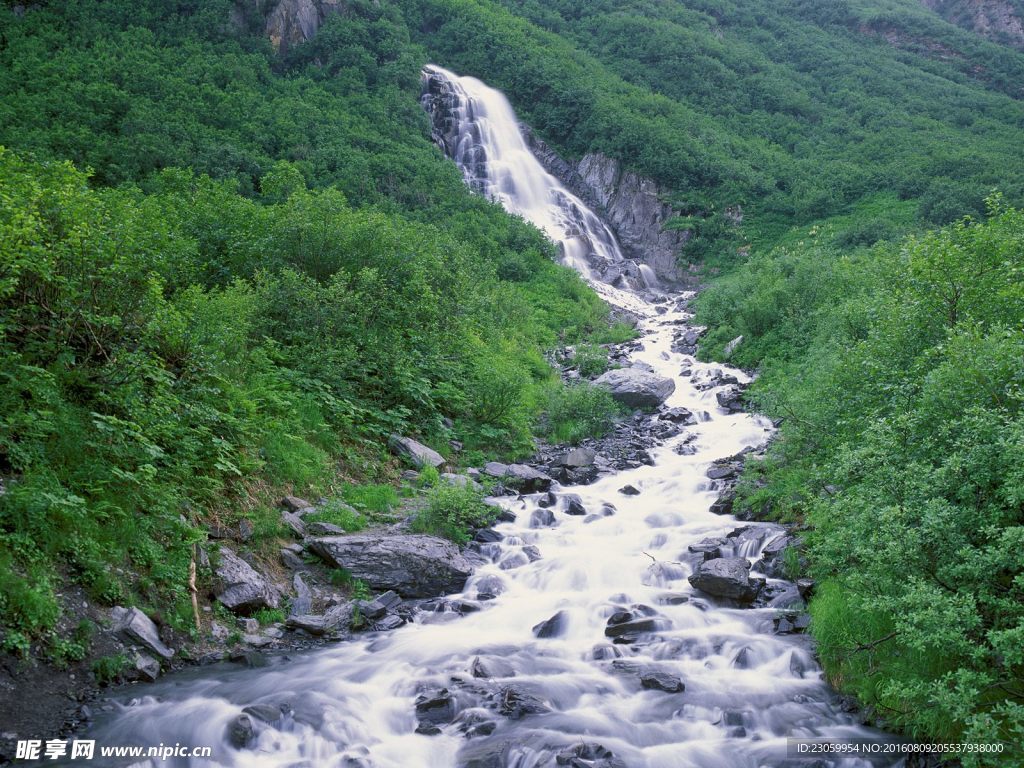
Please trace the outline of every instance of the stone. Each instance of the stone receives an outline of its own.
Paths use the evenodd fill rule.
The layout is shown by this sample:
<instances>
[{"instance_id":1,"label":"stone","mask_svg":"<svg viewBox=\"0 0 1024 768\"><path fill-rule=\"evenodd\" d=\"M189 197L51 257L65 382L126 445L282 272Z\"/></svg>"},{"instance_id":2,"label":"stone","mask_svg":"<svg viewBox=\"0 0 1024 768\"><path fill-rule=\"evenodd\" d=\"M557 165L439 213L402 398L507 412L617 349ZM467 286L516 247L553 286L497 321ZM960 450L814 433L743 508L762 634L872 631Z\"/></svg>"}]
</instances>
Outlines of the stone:
<instances>
[{"instance_id":1,"label":"stone","mask_svg":"<svg viewBox=\"0 0 1024 768\"><path fill-rule=\"evenodd\" d=\"M284 707L267 704L258 704L245 707L241 712L254 718L259 721L273 726L279 724L282 720L285 713L290 711L286 704Z\"/></svg>"},{"instance_id":2,"label":"stone","mask_svg":"<svg viewBox=\"0 0 1024 768\"><path fill-rule=\"evenodd\" d=\"M499 658L493 657L482 658L478 656L474 658L469 669L474 678L486 679L499 678L506 678L515 676L515 672L511 664Z\"/></svg>"},{"instance_id":3,"label":"stone","mask_svg":"<svg viewBox=\"0 0 1024 768\"><path fill-rule=\"evenodd\" d=\"M714 464L706 471L706 475L709 479L718 480L731 479L736 477L739 471L738 467L732 465L722 464Z\"/></svg>"},{"instance_id":4,"label":"stone","mask_svg":"<svg viewBox=\"0 0 1024 768\"><path fill-rule=\"evenodd\" d=\"M556 766L568 766L572 768L626 768L626 763L614 755L610 750L599 744L584 742L565 749L556 754L555 760Z\"/></svg>"},{"instance_id":5,"label":"stone","mask_svg":"<svg viewBox=\"0 0 1024 768\"><path fill-rule=\"evenodd\" d=\"M296 573L293 578L293 588L295 592L295 596L292 600L289 607L290 615L304 615L312 612L312 595L310 589L305 583L300 574Z\"/></svg>"},{"instance_id":6,"label":"stone","mask_svg":"<svg viewBox=\"0 0 1024 768\"><path fill-rule=\"evenodd\" d=\"M246 714L240 714L231 720L227 727L225 737L229 744L236 749L244 749L249 747L256 739L256 732L255 727L250 716Z\"/></svg>"},{"instance_id":7,"label":"stone","mask_svg":"<svg viewBox=\"0 0 1024 768\"><path fill-rule=\"evenodd\" d=\"M147 653L139 652L134 652L130 658L131 667L134 679L152 682L156 680L159 676L161 668L159 662Z\"/></svg>"},{"instance_id":8,"label":"stone","mask_svg":"<svg viewBox=\"0 0 1024 768\"><path fill-rule=\"evenodd\" d=\"M634 496L640 494L640 490L632 485L627 485L619 489L619 493L629 496Z\"/></svg>"},{"instance_id":9,"label":"stone","mask_svg":"<svg viewBox=\"0 0 1024 768\"><path fill-rule=\"evenodd\" d=\"M556 522L555 516L550 509L543 508L536 510L531 514L529 528L541 528L554 526Z\"/></svg>"},{"instance_id":10,"label":"stone","mask_svg":"<svg viewBox=\"0 0 1024 768\"><path fill-rule=\"evenodd\" d=\"M508 465L504 480L505 484L515 488L524 493L532 493L549 490L554 480L549 476L527 465L521 464Z\"/></svg>"},{"instance_id":11,"label":"stone","mask_svg":"<svg viewBox=\"0 0 1024 768\"><path fill-rule=\"evenodd\" d=\"M440 733L440 726L449 724L455 719L456 711L455 701L446 688L435 692L422 694L416 699L415 709L418 726L415 732L427 735L435 735Z\"/></svg>"},{"instance_id":12,"label":"stone","mask_svg":"<svg viewBox=\"0 0 1024 768\"><path fill-rule=\"evenodd\" d=\"M543 558L537 545L524 545L521 551L527 557L530 562L535 562Z\"/></svg>"},{"instance_id":13,"label":"stone","mask_svg":"<svg viewBox=\"0 0 1024 768\"><path fill-rule=\"evenodd\" d=\"M635 642L641 635L653 632L659 630L659 623L656 619L650 618L642 618L607 626L605 630L605 635L618 643L628 643Z\"/></svg>"},{"instance_id":14,"label":"stone","mask_svg":"<svg viewBox=\"0 0 1024 768\"><path fill-rule=\"evenodd\" d=\"M799 594L805 601L809 599L813 593L815 585L815 583L812 579L806 578L801 578L796 580L796 586Z\"/></svg>"},{"instance_id":15,"label":"stone","mask_svg":"<svg viewBox=\"0 0 1024 768\"><path fill-rule=\"evenodd\" d=\"M713 596L732 599L742 602L751 602L756 598L765 583L763 579L751 578L749 574L750 564L745 558L737 557L717 558L701 562L688 580L693 587Z\"/></svg>"},{"instance_id":16,"label":"stone","mask_svg":"<svg viewBox=\"0 0 1024 768\"><path fill-rule=\"evenodd\" d=\"M312 504L306 500L292 495L286 495L280 502L280 506L288 512L297 513L303 513L307 510L314 508Z\"/></svg>"},{"instance_id":17,"label":"stone","mask_svg":"<svg viewBox=\"0 0 1024 768\"><path fill-rule=\"evenodd\" d=\"M279 597L262 576L247 563L226 547L220 547L219 560L215 574L217 582L215 592L217 600L232 612L245 615L265 607L276 608L279 603Z\"/></svg>"},{"instance_id":18,"label":"stone","mask_svg":"<svg viewBox=\"0 0 1024 768\"><path fill-rule=\"evenodd\" d=\"M286 620L285 625L291 629L304 631L313 636L321 636L340 629L347 629L351 623L354 610L353 602L331 607L322 615L307 614L303 615L290 615Z\"/></svg>"},{"instance_id":19,"label":"stone","mask_svg":"<svg viewBox=\"0 0 1024 768\"><path fill-rule=\"evenodd\" d=\"M111 609L111 617L113 624L112 631L129 642L140 645L147 650L165 659L173 658L174 651L166 646L160 639L157 627L142 611L135 607L127 608L118 606Z\"/></svg>"},{"instance_id":20,"label":"stone","mask_svg":"<svg viewBox=\"0 0 1024 768\"><path fill-rule=\"evenodd\" d=\"M421 469L427 466L440 467L446 463L444 457L434 450L408 437L399 436L395 434L390 436L388 440L388 446L392 453L413 465L416 469Z\"/></svg>"},{"instance_id":21,"label":"stone","mask_svg":"<svg viewBox=\"0 0 1024 768\"><path fill-rule=\"evenodd\" d=\"M549 711L549 707L538 697L522 686L513 684L501 688L498 693L496 703L499 712L513 720L518 720L530 714L541 714Z\"/></svg>"},{"instance_id":22,"label":"stone","mask_svg":"<svg viewBox=\"0 0 1024 768\"><path fill-rule=\"evenodd\" d=\"M504 478L508 473L508 465L495 461L493 461L485 464L482 470L482 474L495 478Z\"/></svg>"},{"instance_id":23,"label":"stone","mask_svg":"<svg viewBox=\"0 0 1024 768\"><path fill-rule=\"evenodd\" d=\"M603 374L594 381L595 385L607 389L614 399L629 407L638 408L653 408L662 404L675 390L675 382L669 378L635 368L614 369Z\"/></svg>"},{"instance_id":24,"label":"stone","mask_svg":"<svg viewBox=\"0 0 1024 768\"><path fill-rule=\"evenodd\" d=\"M682 681L676 676L666 672L651 670L642 673L640 677L641 686L645 689L653 690L657 690L669 693L679 693L684 691L685 687Z\"/></svg>"},{"instance_id":25,"label":"stone","mask_svg":"<svg viewBox=\"0 0 1024 768\"><path fill-rule=\"evenodd\" d=\"M559 466L575 468L587 467L595 463L596 452L588 448L574 448L556 458L553 463Z\"/></svg>"},{"instance_id":26,"label":"stone","mask_svg":"<svg viewBox=\"0 0 1024 768\"><path fill-rule=\"evenodd\" d=\"M347 569L354 579L359 579L372 589L382 591L393 590L405 598L428 598L462 591L466 581L473 571L473 565L459 552L458 547L451 542L435 536L420 534L377 533L315 538L308 541L307 547L331 566Z\"/></svg>"},{"instance_id":27,"label":"stone","mask_svg":"<svg viewBox=\"0 0 1024 768\"><path fill-rule=\"evenodd\" d=\"M728 360L739 346L741 345L744 339L743 335L739 335L726 344L723 350L723 355L724 359Z\"/></svg>"},{"instance_id":28,"label":"stone","mask_svg":"<svg viewBox=\"0 0 1024 768\"><path fill-rule=\"evenodd\" d=\"M568 622L568 615L566 611L559 611L548 619L534 626L533 631L534 636L538 638L548 638L557 637L565 633Z\"/></svg>"},{"instance_id":29,"label":"stone","mask_svg":"<svg viewBox=\"0 0 1024 768\"><path fill-rule=\"evenodd\" d=\"M304 538L306 535L306 527L301 517L295 513L287 512L282 512L282 522L299 538Z\"/></svg>"},{"instance_id":30,"label":"stone","mask_svg":"<svg viewBox=\"0 0 1024 768\"><path fill-rule=\"evenodd\" d=\"M441 473L440 480L449 485L456 487L470 487L475 489L479 489L481 485L467 475L448 473Z\"/></svg>"},{"instance_id":31,"label":"stone","mask_svg":"<svg viewBox=\"0 0 1024 768\"><path fill-rule=\"evenodd\" d=\"M670 422L674 424L689 425L693 425L697 423L696 416L688 409L681 407L675 407L663 410L659 415L662 420Z\"/></svg>"},{"instance_id":32,"label":"stone","mask_svg":"<svg viewBox=\"0 0 1024 768\"><path fill-rule=\"evenodd\" d=\"M688 546L688 552L696 554L701 554L704 560L709 560L723 557L722 547L727 546L728 542L725 538L717 537L710 537Z\"/></svg>"},{"instance_id":33,"label":"stone","mask_svg":"<svg viewBox=\"0 0 1024 768\"><path fill-rule=\"evenodd\" d=\"M330 536L343 535L346 533L345 529L337 525L320 521L317 521L306 524L305 528L307 535L314 536Z\"/></svg>"},{"instance_id":34,"label":"stone","mask_svg":"<svg viewBox=\"0 0 1024 768\"><path fill-rule=\"evenodd\" d=\"M716 393L716 400L719 406L729 413L738 413L745 411L745 404L743 400L741 388L735 385L731 385Z\"/></svg>"},{"instance_id":35,"label":"stone","mask_svg":"<svg viewBox=\"0 0 1024 768\"><path fill-rule=\"evenodd\" d=\"M496 543L502 541L505 537L500 533L491 528L479 529L474 536L474 541L481 543Z\"/></svg>"},{"instance_id":36,"label":"stone","mask_svg":"<svg viewBox=\"0 0 1024 768\"><path fill-rule=\"evenodd\" d=\"M575 516L582 516L588 514L580 496L576 494L566 494L562 497L566 500L566 506L565 510L567 514Z\"/></svg>"}]
</instances>

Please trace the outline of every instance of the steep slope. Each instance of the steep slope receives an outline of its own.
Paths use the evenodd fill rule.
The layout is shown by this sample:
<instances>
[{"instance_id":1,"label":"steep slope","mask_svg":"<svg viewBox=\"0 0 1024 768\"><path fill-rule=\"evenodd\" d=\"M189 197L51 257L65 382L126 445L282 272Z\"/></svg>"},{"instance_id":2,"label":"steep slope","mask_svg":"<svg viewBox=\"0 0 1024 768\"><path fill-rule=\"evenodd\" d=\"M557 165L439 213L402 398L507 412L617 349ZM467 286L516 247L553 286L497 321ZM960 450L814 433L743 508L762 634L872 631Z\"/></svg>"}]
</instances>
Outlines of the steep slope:
<instances>
[{"instance_id":1,"label":"steep slope","mask_svg":"<svg viewBox=\"0 0 1024 768\"><path fill-rule=\"evenodd\" d=\"M936 12L947 20L997 42L1013 46L1019 49L1024 48L1024 9L1019 2L1012 0L920 0L924 6Z\"/></svg>"}]
</instances>

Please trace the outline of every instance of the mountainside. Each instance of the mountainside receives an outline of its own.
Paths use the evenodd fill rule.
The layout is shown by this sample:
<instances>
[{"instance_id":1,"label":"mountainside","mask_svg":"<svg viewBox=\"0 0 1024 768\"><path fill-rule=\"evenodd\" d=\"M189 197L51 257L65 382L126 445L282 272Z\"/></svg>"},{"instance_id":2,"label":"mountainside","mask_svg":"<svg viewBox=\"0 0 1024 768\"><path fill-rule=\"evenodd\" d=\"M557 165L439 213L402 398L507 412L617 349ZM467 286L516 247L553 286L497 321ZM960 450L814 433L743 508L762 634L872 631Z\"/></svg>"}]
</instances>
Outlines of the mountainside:
<instances>
[{"instance_id":1,"label":"mountainside","mask_svg":"<svg viewBox=\"0 0 1024 768\"><path fill-rule=\"evenodd\" d=\"M330 519L353 529L390 510L398 468L392 435L413 435L458 467L529 455L537 435L574 440L610 429L621 412L603 389L564 383L550 365L554 349L572 345L580 372L600 373L611 364L602 344L632 337L535 228L471 191L431 137L432 122L420 104L422 67L430 61L507 93L546 168L607 219L629 255L667 277L708 283L697 308L708 329L699 353L759 372L748 401L782 425L768 456L750 463L732 504L738 514L796 522L809 531L786 568L817 579L813 626L830 679L858 695L872 716L919 738L1020 744L1024 730L1024 577L1021 572L1024 303L1024 62L1021 5L1015 0L154 0L5 3L0 12L0 638L4 652L67 666L87 655L89 629L69 636L68 594L94 605L138 604L182 637L193 631L189 573L202 543L227 531L275 563L286 524L272 501L293 491L359 506ZM441 527L458 541L471 515L456 503ZM1007 764L973 754L964 765Z\"/></svg>"}]
</instances>

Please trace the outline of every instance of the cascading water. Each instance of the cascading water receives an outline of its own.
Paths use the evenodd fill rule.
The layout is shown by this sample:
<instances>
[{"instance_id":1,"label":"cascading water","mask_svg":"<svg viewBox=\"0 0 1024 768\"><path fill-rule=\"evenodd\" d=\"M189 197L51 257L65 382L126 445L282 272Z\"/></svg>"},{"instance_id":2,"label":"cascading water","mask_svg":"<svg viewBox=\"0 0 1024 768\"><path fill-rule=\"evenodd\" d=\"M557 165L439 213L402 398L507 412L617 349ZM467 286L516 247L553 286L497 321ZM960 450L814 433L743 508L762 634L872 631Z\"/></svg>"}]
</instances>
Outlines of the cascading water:
<instances>
[{"instance_id":1,"label":"cascading water","mask_svg":"<svg viewBox=\"0 0 1024 768\"><path fill-rule=\"evenodd\" d=\"M472 77L459 77L444 69L431 65L424 70L427 85L422 102L433 117L435 138L460 168L468 184L544 231L560 247L563 262L588 278L635 288L656 288L658 284L652 269L625 258L613 233L582 201L545 170L529 148L519 128L514 111L503 94Z\"/></svg>"},{"instance_id":2,"label":"cascading water","mask_svg":"<svg viewBox=\"0 0 1024 768\"><path fill-rule=\"evenodd\" d=\"M705 537L725 537L724 551L756 563L779 528L758 523L729 539L738 522L709 510L717 492L705 473L713 461L765 443L772 425L757 416L725 412L716 405L717 386L708 386L713 368L673 349L673 339L690 319L682 303L663 298L652 304L637 295L597 285L604 294L641 316L641 346L632 359L677 382L665 405L703 414L696 424L649 451L654 464L605 475L592 484L570 488L592 515L569 515L563 498L545 521L539 494L498 500L515 518L496 527L503 539L480 548L484 560L459 598L480 610L469 614L422 612L406 627L290 657L272 657L268 667L252 669L222 664L172 676L117 704L87 735L102 744L213 745L213 759L141 762L136 765L212 765L254 768L446 768L549 768L557 763L600 768L735 768L792 765L868 766L860 757L812 762L787 760L786 737L883 740L885 736L859 725L830 691L803 636L774 634L775 608L799 602L792 583L768 578L771 607L741 608L714 602L687 584L699 557L687 549ZM526 151L507 101L483 84L432 68L429 75L447 80L464 99L453 153L469 180L566 243L584 242L615 258L614 238L581 202L558 188ZM455 720L433 735L417 734L416 697L446 688ZM256 722L257 740L244 750L231 748L224 734L245 706L264 705L282 714L273 725ZM608 633L627 612L644 624L634 643L615 643ZM557 631L539 638L533 628L556 616ZM471 135L486 161L462 139ZM636 496L619 492L627 484L640 490ZM748 379L741 371L727 370L741 382Z\"/></svg>"}]
</instances>

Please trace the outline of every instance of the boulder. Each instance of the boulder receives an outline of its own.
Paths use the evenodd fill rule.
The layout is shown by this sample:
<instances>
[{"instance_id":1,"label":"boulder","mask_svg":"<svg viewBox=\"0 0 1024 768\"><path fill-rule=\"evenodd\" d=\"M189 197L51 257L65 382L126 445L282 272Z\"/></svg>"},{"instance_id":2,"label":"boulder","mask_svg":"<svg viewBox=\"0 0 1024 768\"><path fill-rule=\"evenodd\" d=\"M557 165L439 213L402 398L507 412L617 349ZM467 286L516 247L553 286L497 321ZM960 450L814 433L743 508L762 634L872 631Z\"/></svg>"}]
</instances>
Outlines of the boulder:
<instances>
[{"instance_id":1,"label":"boulder","mask_svg":"<svg viewBox=\"0 0 1024 768\"><path fill-rule=\"evenodd\" d=\"M629 496L634 496L640 494L640 490L634 486L630 484L623 487L619 489L619 493Z\"/></svg>"},{"instance_id":2,"label":"boulder","mask_svg":"<svg viewBox=\"0 0 1024 768\"><path fill-rule=\"evenodd\" d=\"M289 512L302 514L313 507L311 503L304 499L291 495L287 495L280 501L280 506Z\"/></svg>"},{"instance_id":3,"label":"boulder","mask_svg":"<svg viewBox=\"0 0 1024 768\"><path fill-rule=\"evenodd\" d=\"M732 599L742 602L750 602L755 599L765 583L763 579L751 578L749 574L750 564L745 558L737 557L717 558L699 563L695 571L688 580L693 587L713 596Z\"/></svg>"},{"instance_id":4,"label":"boulder","mask_svg":"<svg viewBox=\"0 0 1024 768\"><path fill-rule=\"evenodd\" d=\"M306 527L301 517L295 513L284 511L282 514L282 522L299 538L304 538L306 534Z\"/></svg>"},{"instance_id":5,"label":"boulder","mask_svg":"<svg viewBox=\"0 0 1024 768\"><path fill-rule=\"evenodd\" d=\"M576 448L566 452L555 459L553 463L559 466L575 468L587 467L593 464L597 455L594 450L587 448Z\"/></svg>"},{"instance_id":6,"label":"boulder","mask_svg":"<svg viewBox=\"0 0 1024 768\"><path fill-rule=\"evenodd\" d=\"M555 518L550 509L537 509L531 515L529 528L540 528L553 526L555 523Z\"/></svg>"},{"instance_id":7,"label":"boulder","mask_svg":"<svg viewBox=\"0 0 1024 768\"><path fill-rule=\"evenodd\" d=\"M440 726L449 724L454 720L456 713L456 702L447 689L442 689L434 692L421 694L416 700L415 708L418 725L416 732L425 735L435 735L441 733Z\"/></svg>"},{"instance_id":8,"label":"boulder","mask_svg":"<svg viewBox=\"0 0 1024 768\"><path fill-rule=\"evenodd\" d=\"M174 655L174 651L166 646L160 639L157 627L139 608L126 608L118 606L112 609L111 616L113 623L113 632L121 636L129 642L141 645L147 650L165 659L169 659Z\"/></svg>"},{"instance_id":9,"label":"boulder","mask_svg":"<svg viewBox=\"0 0 1024 768\"><path fill-rule=\"evenodd\" d=\"M243 749L248 747L256 740L256 732L255 727L249 715L245 714L240 714L229 722L226 731L225 737L229 744L236 749Z\"/></svg>"},{"instance_id":10,"label":"boulder","mask_svg":"<svg viewBox=\"0 0 1024 768\"><path fill-rule=\"evenodd\" d=\"M354 602L330 607L323 615L315 614L291 615L286 619L285 625L290 629L301 630L315 636L321 636L340 629L346 629L350 626L354 609Z\"/></svg>"},{"instance_id":11,"label":"boulder","mask_svg":"<svg viewBox=\"0 0 1024 768\"><path fill-rule=\"evenodd\" d=\"M566 500L566 513L573 516L582 516L588 514L580 496L576 494L566 494L562 497Z\"/></svg>"},{"instance_id":12,"label":"boulder","mask_svg":"<svg viewBox=\"0 0 1024 768\"><path fill-rule=\"evenodd\" d=\"M716 393L716 398L718 405L729 413L737 413L745 410L745 406L742 395L742 391L740 387L735 385L731 385Z\"/></svg>"},{"instance_id":13,"label":"boulder","mask_svg":"<svg viewBox=\"0 0 1024 768\"><path fill-rule=\"evenodd\" d=\"M653 408L662 404L675 390L675 383L672 379L650 372L634 368L612 369L594 380L594 384L608 390L613 398L629 407L640 408Z\"/></svg>"},{"instance_id":14,"label":"boulder","mask_svg":"<svg viewBox=\"0 0 1024 768\"><path fill-rule=\"evenodd\" d=\"M568 623L568 614L564 611L558 611L556 614L533 627L533 634L538 638L547 638L558 637L564 633Z\"/></svg>"},{"instance_id":15,"label":"boulder","mask_svg":"<svg viewBox=\"0 0 1024 768\"><path fill-rule=\"evenodd\" d=\"M492 461L485 464L482 471L485 475L499 479L505 477L508 473L508 465L496 461Z\"/></svg>"},{"instance_id":16,"label":"boulder","mask_svg":"<svg viewBox=\"0 0 1024 768\"><path fill-rule=\"evenodd\" d=\"M726 344L723 350L723 356L726 360L730 358L733 353L742 343L744 339L743 335L739 335Z\"/></svg>"},{"instance_id":17,"label":"boulder","mask_svg":"<svg viewBox=\"0 0 1024 768\"><path fill-rule=\"evenodd\" d=\"M468 577L472 574L473 566L459 551L454 543L438 537L420 534L392 534L379 532L346 536L324 537L309 540L308 548L332 566L346 569L354 579L359 579L372 589L382 591L393 590L405 598L425 598L462 591Z\"/></svg>"},{"instance_id":18,"label":"boulder","mask_svg":"<svg viewBox=\"0 0 1024 768\"><path fill-rule=\"evenodd\" d=\"M324 536L343 535L347 532L340 526L334 524L321 521L316 521L308 524L305 527L307 534L313 536Z\"/></svg>"},{"instance_id":19,"label":"boulder","mask_svg":"<svg viewBox=\"0 0 1024 768\"><path fill-rule=\"evenodd\" d=\"M654 670L648 670L640 674L640 681L643 688L651 690L658 690L670 693L676 693L683 692L685 687L682 681L676 676L666 672Z\"/></svg>"},{"instance_id":20,"label":"boulder","mask_svg":"<svg viewBox=\"0 0 1024 768\"><path fill-rule=\"evenodd\" d=\"M616 756L609 750L600 744L590 743L581 743L565 749L557 754L555 762L556 766L569 766L569 768L626 768L626 763Z\"/></svg>"},{"instance_id":21,"label":"boulder","mask_svg":"<svg viewBox=\"0 0 1024 768\"><path fill-rule=\"evenodd\" d=\"M139 652L134 652L131 657L130 662L130 674L133 679L149 682L153 682L159 677L160 671L160 663L147 653Z\"/></svg>"},{"instance_id":22,"label":"boulder","mask_svg":"<svg viewBox=\"0 0 1024 768\"><path fill-rule=\"evenodd\" d=\"M229 549L222 547L219 553L219 563L215 573L217 584L215 592L216 598L230 611L241 614L247 614L265 607L276 608L280 602L277 593L258 572Z\"/></svg>"},{"instance_id":23,"label":"boulder","mask_svg":"<svg viewBox=\"0 0 1024 768\"><path fill-rule=\"evenodd\" d=\"M390 435L388 442L388 447L393 453L411 464L419 470L426 466L439 467L445 464L445 459L436 451L410 438L397 435Z\"/></svg>"},{"instance_id":24,"label":"boulder","mask_svg":"<svg viewBox=\"0 0 1024 768\"><path fill-rule=\"evenodd\" d=\"M688 546L688 552L696 554L701 554L705 560L719 559L723 557L722 547L726 547L730 545L725 538L719 537L708 537L694 544Z\"/></svg>"},{"instance_id":25,"label":"boulder","mask_svg":"<svg viewBox=\"0 0 1024 768\"><path fill-rule=\"evenodd\" d=\"M549 490L553 482L553 478L527 465L521 464L512 464L507 467L504 483L524 493L532 493Z\"/></svg>"}]
</instances>

